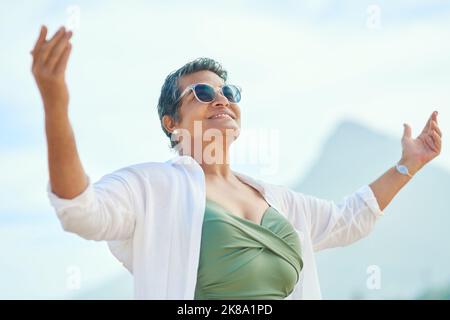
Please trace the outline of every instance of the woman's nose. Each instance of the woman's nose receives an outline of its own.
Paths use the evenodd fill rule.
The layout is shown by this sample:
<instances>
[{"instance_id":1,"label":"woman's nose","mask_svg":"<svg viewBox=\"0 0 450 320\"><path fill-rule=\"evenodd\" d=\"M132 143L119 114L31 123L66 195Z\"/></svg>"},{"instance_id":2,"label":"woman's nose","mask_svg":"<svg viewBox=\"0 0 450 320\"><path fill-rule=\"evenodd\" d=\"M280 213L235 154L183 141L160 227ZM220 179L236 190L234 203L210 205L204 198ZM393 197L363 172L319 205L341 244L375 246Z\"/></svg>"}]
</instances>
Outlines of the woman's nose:
<instances>
[{"instance_id":1,"label":"woman's nose","mask_svg":"<svg viewBox=\"0 0 450 320\"><path fill-rule=\"evenodd\" d=\"M218 90L217 94L216 95L216 99L214 100L213 105L223 105L228 106L230 103L228 99L223 95L222 90Z\"/></svg>"}]
</instances>

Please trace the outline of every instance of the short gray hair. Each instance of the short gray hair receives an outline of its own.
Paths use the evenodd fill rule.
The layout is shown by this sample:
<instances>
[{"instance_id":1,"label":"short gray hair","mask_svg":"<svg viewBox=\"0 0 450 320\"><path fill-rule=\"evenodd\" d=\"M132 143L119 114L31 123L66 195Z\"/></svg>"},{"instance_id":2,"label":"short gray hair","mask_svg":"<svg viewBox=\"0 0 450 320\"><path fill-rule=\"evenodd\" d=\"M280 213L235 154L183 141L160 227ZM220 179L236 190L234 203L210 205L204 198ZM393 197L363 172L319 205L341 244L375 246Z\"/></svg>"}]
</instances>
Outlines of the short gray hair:
<instances>
[{"instance_id":1,"label":"short gray hair","mask_svg":"<svg viewBox=\"0 0 450 320\"><path fill-rule=\"evenodd\" d=\"M162 119L164 115L171 116L177 123L180 119L179 110L181 103L179 100L181 93L179 86L179 80L182 76L194 73L200 71L209 71L213 72L226 82L227 80L227 71L216 61L210 58L201 57L187 63L177 70L170 73L166 78L162 88L157 107L162 129L170 139L172 134L165 129ZM172 148L178 144L178 141L171 141L171 146Z\"/></svg>"}]
</instances>

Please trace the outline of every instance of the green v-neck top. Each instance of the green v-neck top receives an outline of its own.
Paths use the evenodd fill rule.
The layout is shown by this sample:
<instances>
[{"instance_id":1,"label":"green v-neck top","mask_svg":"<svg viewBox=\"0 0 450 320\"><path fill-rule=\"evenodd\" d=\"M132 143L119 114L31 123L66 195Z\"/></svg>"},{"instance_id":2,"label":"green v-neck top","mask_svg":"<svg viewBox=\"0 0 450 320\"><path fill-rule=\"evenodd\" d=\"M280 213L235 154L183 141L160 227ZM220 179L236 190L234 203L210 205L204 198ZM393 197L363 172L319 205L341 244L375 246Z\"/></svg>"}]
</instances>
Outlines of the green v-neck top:
<instances>
[{"instance_id":1,"label":"green v-neck top","mask_svg":"<svg viewBox=\"0 0 450 320\"><path fill-rule=\"evenodd\" d=\"M300 272L303 266L301 255L301 247L298 234L288 220L270 205L264 213L260 224L237 216L228 211L216 202L206 199L205 213L202 228L201 243L199 263L194 299L283 299L291 293L299 279Z\"/></svg>"}]
</instances>

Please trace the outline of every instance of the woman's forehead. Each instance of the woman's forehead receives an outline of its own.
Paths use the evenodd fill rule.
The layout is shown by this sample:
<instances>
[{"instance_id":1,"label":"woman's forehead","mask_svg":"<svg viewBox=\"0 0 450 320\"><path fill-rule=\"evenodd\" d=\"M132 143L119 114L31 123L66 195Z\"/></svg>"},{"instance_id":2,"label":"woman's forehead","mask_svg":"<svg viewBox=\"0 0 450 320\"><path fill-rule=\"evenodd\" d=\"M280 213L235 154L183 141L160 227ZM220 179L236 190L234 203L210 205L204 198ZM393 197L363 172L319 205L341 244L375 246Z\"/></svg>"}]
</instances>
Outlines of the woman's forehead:
<instances>
[{"instance_id":1,"label":"woman's forehead","mask_svg":"<svg viewBox=\"0 0 450 320\"><path fill-rule=\"evenodd\" d=\"M214 87L220 87L224 85L224 82L222 78L221 78L215 73L211 71L203 70L205 71L200 71L196 72L186 75L182 76L179 80L180 91L182 91L188 86L192 84L199 83L206 83L211 85Z\"/></svg>"}]
</instances>

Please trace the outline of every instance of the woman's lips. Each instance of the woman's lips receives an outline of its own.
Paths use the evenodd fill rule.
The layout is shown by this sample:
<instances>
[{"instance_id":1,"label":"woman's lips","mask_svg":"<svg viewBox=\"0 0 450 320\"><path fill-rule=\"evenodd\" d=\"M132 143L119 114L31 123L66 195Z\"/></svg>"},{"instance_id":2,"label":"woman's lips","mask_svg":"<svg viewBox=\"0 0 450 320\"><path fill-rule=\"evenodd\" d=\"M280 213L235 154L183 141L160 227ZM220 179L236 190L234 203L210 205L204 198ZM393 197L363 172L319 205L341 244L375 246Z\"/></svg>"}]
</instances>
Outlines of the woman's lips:
<instances>
[{"instance_id":1,"label":"woman's lips","mask_svg":"<svg viewBox=\"0 0 450 320\"><path fill-rule=\"evenodd\" d=\"M213 117L207 119L213 120L220 119L229 119L233 120L233 119L230 115L226 114L225 114L221 113L223 114L218 114L213 116Z\"/></svg>"}]
</instances>

